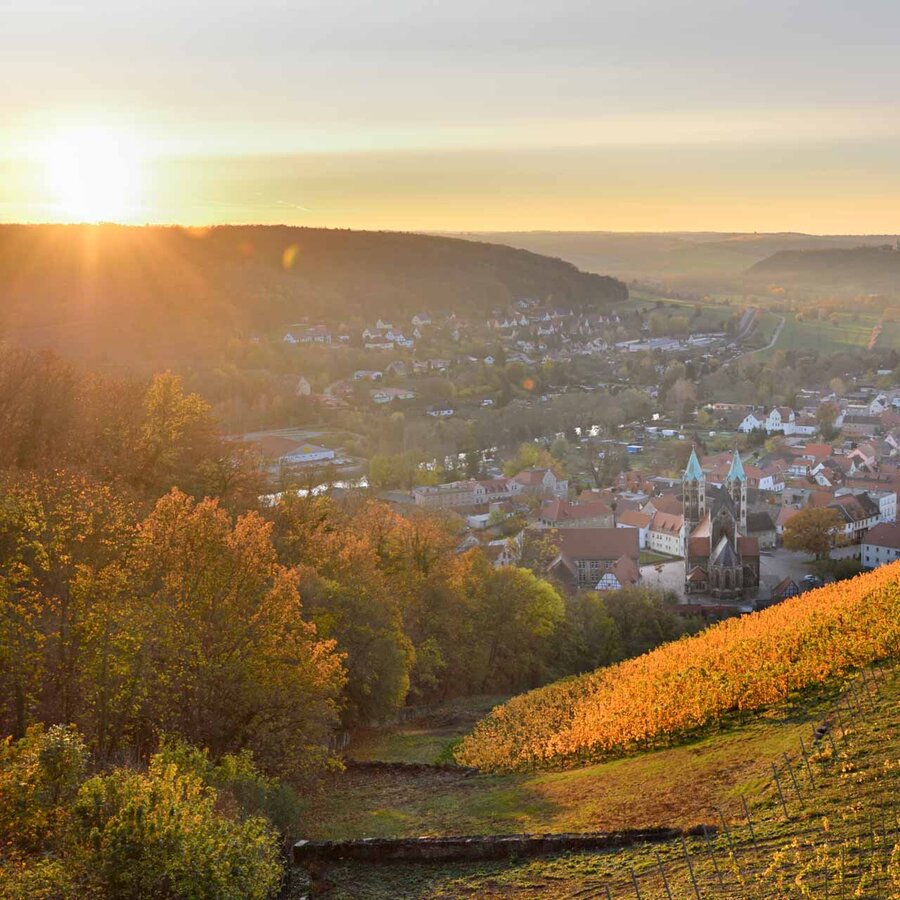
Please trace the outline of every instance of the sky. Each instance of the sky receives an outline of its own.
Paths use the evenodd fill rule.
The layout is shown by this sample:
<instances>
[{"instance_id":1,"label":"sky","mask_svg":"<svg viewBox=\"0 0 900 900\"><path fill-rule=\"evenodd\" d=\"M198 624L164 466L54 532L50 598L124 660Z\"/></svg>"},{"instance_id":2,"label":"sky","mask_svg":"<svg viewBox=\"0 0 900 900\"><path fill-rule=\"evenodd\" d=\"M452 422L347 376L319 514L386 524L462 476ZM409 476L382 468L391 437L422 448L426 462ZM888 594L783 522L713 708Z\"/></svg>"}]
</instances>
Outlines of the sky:
<instances>
[{"instance_id":1,"label":"sky","mask_svg":"<svg viewBox=\"0 0 900 900\"><path fill-rule=\"evenodd\" d=\"M900 229L900 4L892 0L541 0L276 0L200 2L196 0L0 0L0 221L65 221L89 219L196 224L251 222L401 230L696 230L894 233Z\"/></svg>"}]
</instances>

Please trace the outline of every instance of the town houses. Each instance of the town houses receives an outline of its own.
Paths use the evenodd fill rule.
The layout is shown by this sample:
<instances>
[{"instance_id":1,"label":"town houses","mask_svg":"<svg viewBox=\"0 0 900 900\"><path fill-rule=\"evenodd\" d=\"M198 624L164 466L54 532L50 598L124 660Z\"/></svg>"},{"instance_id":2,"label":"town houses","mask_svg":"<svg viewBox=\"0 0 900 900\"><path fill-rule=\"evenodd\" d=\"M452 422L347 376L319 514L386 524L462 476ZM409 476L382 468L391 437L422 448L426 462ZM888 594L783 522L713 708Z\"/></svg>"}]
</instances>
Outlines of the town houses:
<instances>
[{"instance_id":1,"label":"town houses","mask_svg":"<svg viewBox=\"0 0 900 900\"><path fill-rule=\"evenodd\" d=\"M284 354L298 354L304 375L302 399L330 410L350 410L346 431L362 426L393 433L412 446L423 446L416 475L405 474L405 489L382 492L390 501L437 513L448 511L463 521L459 551L480 547L494 565L527 564L540 545L538 569L574 590L610 590L612 585L653 584L677 594L691 603L742 604L767 601L803 588L803 562L782 546L792 518L807 509L829 508L838 522L830 537L841 558L860 560L868 533L896 521L900 465L900 388L890 382L897 366L863 376L851 372L786 389L729 388L735 359L747 355L742 343L754 317L735 312L733 322L696 328L691 313L688 328L667 334L664 317L691 310L655 302L639 310L570 308L547 299L521 298L485 311L372 314L349 322L310 321L283 327ZM540 465L511 466L517 445L540 447ZM330 361L327 381L303 357L347 359L346 367ZM634 415L608 423L624 390ZM756 397L752 404L725 398L730 395ZM562 448L551 466L548 454L556 444ZM672 388L685 386L683 404Z\"/></svg>"}]
</instances>

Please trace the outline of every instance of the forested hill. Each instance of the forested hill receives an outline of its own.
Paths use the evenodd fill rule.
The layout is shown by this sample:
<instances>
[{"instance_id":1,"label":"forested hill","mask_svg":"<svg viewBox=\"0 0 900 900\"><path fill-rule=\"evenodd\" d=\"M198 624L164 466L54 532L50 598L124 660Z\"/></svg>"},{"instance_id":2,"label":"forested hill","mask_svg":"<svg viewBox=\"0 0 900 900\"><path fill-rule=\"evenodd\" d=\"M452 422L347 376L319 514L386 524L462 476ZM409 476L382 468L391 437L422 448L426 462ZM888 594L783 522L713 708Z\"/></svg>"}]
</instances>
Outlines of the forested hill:
<instances>
[{"instance_id":1,"label":"forested hill","mask_svg":"<svg viewBox=\"0 0 900 900\"><path fill-rule=\"evenodd\" d=\"M533 297L563 305L602 308L627 298L627 286L614 278L581 272L571 263L495 244L416 234L262 226L223 226L210 229L73 225L0 225L0 327L7 335L64 349L106 353L116 359L130 352L148 353L155 346L172 354L200 352L234 331L279 328L304 316L369 321L380 316L406 320L417 311L478 315L522 297Z\"/></svg>"},{"instance_id":2,"label":"forested hill","mask_svg":"<svg viewBox=\"0 0 900 900\"><path fill-rule=\"evenodd\" d=\"M778 252L754 264L746 273L751 277L789 280L803 283L897 291L900 286L900 252L895 245L887 244L879 247L863 246L843 249L795 250Z\"/></svg>"}]
</instances>

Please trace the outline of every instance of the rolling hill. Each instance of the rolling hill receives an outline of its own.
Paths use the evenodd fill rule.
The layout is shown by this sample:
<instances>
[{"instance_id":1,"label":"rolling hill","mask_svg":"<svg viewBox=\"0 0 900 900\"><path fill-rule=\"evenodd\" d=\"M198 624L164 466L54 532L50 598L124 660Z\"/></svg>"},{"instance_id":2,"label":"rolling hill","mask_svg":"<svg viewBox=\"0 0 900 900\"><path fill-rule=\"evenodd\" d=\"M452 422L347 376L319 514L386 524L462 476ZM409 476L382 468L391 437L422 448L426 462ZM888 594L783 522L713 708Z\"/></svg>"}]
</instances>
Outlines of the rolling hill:
<instances>
[{"instance_id":1,"label":"rolling hill","mask_svg":"<svg viewBox=\"0 0 900 900\"><path fill-rule=\"evenodd\" d=\"M581 272L571 263L496 244L414 234L282 227L227 226L205 229L100 225L4 225L0 227L0 334L19 342L52 347L72 355L104 356L122 363L144 358L167 362L209 353L237 333L280 328L305 316L368 321L387 316L406 322L414 312L480 314L525 296L578 307L605 307L628 298L626 286L613 278Z\"/></svg>"},{"instance_id":2,"label":"rolling hill","mask_svg":"<svg viewBox=\"0 0 900 900\"><path fill-rule=\"evenodd\" d=\"M495 232L464 235L473 239L492 241L566 259L586 271L609 272L623 278L656 278L690 282L696 280L740 279L749 267L773 255L786 251L828 250L838 248L850 249L861 245L872 247L895 241L893 236L810 235L799 233L731 233L697 232L642 233L588 232Z\"/></svg>"},{"instance_id":3,"label":"rolling hill","mask_svg":"<svg viewBox=\"0 0 900 900\"><path fill-rule=\"evenodd\" d=\"M900 287L900 251L896 245L885 244L880 246L861 246L849 248L780 251L756 263L749 268L747 274L750 278L786 281L795 283L844 288L897 291Z\"/></svg>"}]
</instances>

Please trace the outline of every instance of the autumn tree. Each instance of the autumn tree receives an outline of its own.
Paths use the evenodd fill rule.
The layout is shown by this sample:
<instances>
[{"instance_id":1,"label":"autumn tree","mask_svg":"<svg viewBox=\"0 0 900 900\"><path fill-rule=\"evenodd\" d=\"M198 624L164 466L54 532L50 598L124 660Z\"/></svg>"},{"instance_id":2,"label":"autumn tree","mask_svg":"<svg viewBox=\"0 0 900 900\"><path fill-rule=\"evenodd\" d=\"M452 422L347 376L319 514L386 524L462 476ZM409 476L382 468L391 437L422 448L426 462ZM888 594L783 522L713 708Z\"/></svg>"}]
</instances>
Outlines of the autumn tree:
<instances>
[{"instance_id":1,"label":"autumn tree","mask_svg":"<svg viewBox=\"0 0 900 900\"><path fill-rule=\"evenodd\" d=\"M484 691L514 688L524 685L533 686L543 680L545 657L541 651L544 643L563 619L565 612L563 601L556 589L526 569L509 566L484 572L481 581L481 596L475 612L480 651L480 689Z\"/></svg>"},{"instance_id":2,"label":"autumn tree","mask_svg":"<svg viewBox=\"0 0 900 900\"><path fill-rule=\"evenodd\" d=\"M666 404L675 414L678 419L683 419L696 407L697 399L696 385L685 378L678 378L666 393Z\"/></svg>"},{"instance_id":3,"label":"autumn tree","mask_svg":"<svg viewBox=\"0 0 900 900\"><path fill-rule=\"evenodd\" d=\"M11 700L9 727L18 736L33 718L82 723L88 732L105 744L109 736L111 698L120 692L132 695L137 689L136 636L128 616L135 606L127 584L126 557L134 529L133 511L110 488L62 471L48 476L7 474L0 489L0 677L6 688L1 694Z\"/></svg>"},{"instance_id":4,"label":"autumn tree","mask_svg":"<svg viewBox=\"0 0 900 900\"><path fill-rule=\"evenodd\" d=\"M842 527L842 521L836 510L828 508L808 508L797 513L788 520L784 529L783 544L787 549L811 553L818 559L826 555L832 546L836 535Z\"/></svg>"},{"instance_id":5,"label":"autumn tree","mask_svg":"<svg viewBox=\"0 0 900 900\"><path fill-rule=\"evenodd\" d=\"M211 477L216 438L209 406L198 394L185 394L180 377L171 373L156 375L143 398L143 417L139 444L140 468L139 476L149 489L161 494L176 485L191 493L201 492L204 480Z\"/></svg>"},{"instance_id":6,"label":"autumn tree","mask_svg":"<svg viewBox=\"0 0 900 900\"><path fill-rule=\"evenodd\" d=\"M553 642L556 647L552 660L554 673L559 677L591 671L624 658L624 651L618 625L610 614L603 596L595 591L582 591L565 601L565 617L553 636Z\"/></svg>"},{"instance_id":7,"label":"autumn tree","mask_svg":"<svg viewBox=\"0 0 900 900\"><path fill-rule=\"evenodd\" d=\"M337 706L345 678L333 641L321 640L314 625L302 619L297 572L280 565L270 538L271 525L254 512L232 520L215 499L197 502L175 489L160 500L140 528L135 556L141 590L150 609L147 718L153 729L176 733L219 754L250 747L266 769L300 777L318 767L327 753L327 737L337 718Z\"/></svg>"},{"instance_id":8,"label":"autumn tree","mask_svg":"<svg viewBox=\"0 0 900 900\"><path fill-rule=\"evenodd\" d=\"M816 419L822 434L827 440L835 435L835 423L840 412L839 408L835 402L831 401L821 403L816 412Z\"/></svg>"},{"instance_id":9,"label":"autumn tree","mask_svg":"<svg viewBox=\"0 0 900 900\"><path fill-rule=\"evenodd\" d=\"M503 467L504 476L511 477L528 468L546 468L551 469L560 477L563 473L560 461L556 458L545 448L534 442L521 443L516 456L506 462Z\"/></svg>"}]
</instances>

